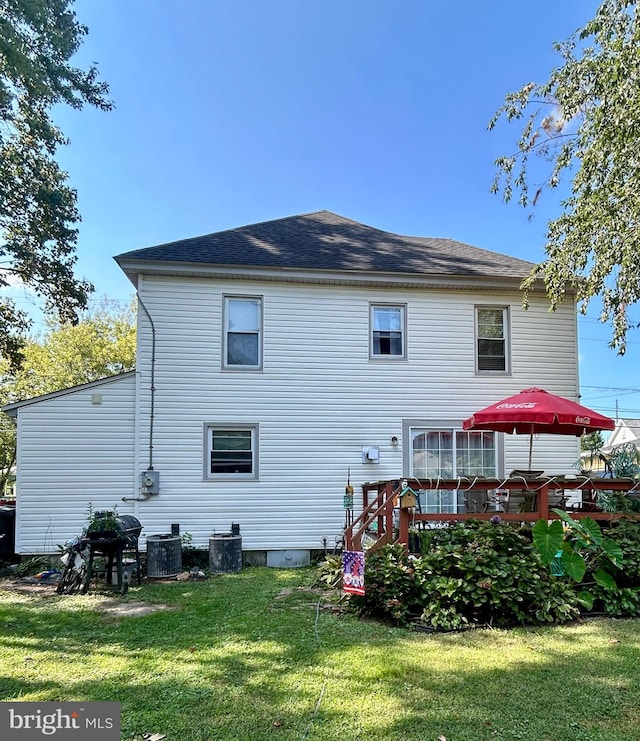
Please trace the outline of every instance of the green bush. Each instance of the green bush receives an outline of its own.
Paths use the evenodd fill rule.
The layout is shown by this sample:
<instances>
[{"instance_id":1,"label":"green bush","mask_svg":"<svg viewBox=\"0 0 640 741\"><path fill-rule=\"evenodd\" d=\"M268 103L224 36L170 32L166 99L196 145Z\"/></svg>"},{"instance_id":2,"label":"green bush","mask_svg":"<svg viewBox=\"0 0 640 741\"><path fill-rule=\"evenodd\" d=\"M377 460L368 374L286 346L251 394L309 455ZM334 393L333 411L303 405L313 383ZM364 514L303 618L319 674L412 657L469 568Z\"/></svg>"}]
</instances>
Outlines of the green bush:
<instances>
[{"instance_id":1,"label":"green bush","mask_svg":"<svg viewBox=\"0 0 640 741\"><path fill-rule=\"evenodd\" d=\"M523 531L500 521L482 523L471 521L432 531L423 540L423 556L416 558L407 557L401 546L389 546L367 557L365 571L366 593L364 597L353 597L352 602L361 613L391 619L404 625L414 618L419 618L422 624L435 629L452 630L475 624L506 626L517 624L562 622L573 619L578 615L577 600L574 592L565 581L553 577L532 545L530 531Z\"/></svg>"},{"instance_id":2,"label":"green bush","mask_svg":"<svg viewBox=\"0 0 640 741\"><path fill-rule=\"evenodd\" d=\"M418 601L420 592L414 568L416 561L408 556L402 546L397 544L383 547L375 553L367 554L365 562L365 596L351 595L351 604L362 614L393 621L399 624L407 624L418 611L419 605Z\"/></svg>"},{"instance_id":3,"label":"green bush","mask_svg":"<svg viewBox=\"0 0 640 741\"><path fill-rule=\"evenodd\" d=\"M610 564L604 563L602 568L609 573L615 583L615 587L599 584L596 578L596 571L592 568L588 568L583 581L592 584L590 590L594 598L593 610L603 612L611 616L619 616L640 615L640 526L637 522L621 521L609 528L606 533L608 538L618 544L623 553L623 566L620 570L615 568Z\"/></svg>"},{"instance_id":4,"label":"green bush","mask_svg":"<svg viewBox=\"0 0 640 741\"><path fill-rule=\"evenodd\" d=\"M334 555L329 555L323 562L319 564L318 573L316 583L320 586L329 589L340 588L342 581L342 560L340 556Z\"/></svg>"},{"instance_id":5,"label":"green bush","mask_svg":"<svg viewBox=\"0 0 640 741\"><path fill-rule=\"evenodd\" d=\"M626 587L618 588L614 588L603 586L597 584L590 589L590 592L595 597L592 610L596 612L600 611L609 616L636 616L640 615L640 588L637 587L633 588Z\"/></svg>"},{"instance_id":6,"label":"green bush","mask_svg":"<svg viewBox=\"0 0 640 741\"><path fill-rule=\"evenodd\" d=\"M568 585L552 576L548 568L543 565L538 553L532 544L530 532L502 522L497 517L495 522L476 522L460 523L436 532L431 541L431 547L415 565L421 586L422 622L431 627L443 629L455 629L470 624L487 624L505 626L517 624L563 622L575 618L578 613L576 596Z\"/></svg>"},{"instance_id":7,"label":"green bush","mask_svg":"<svg viewBox=\"0 0 640 741\"><path fill-rule=\"evenodd\" d=\"M518 624L561 623L577 618L580 608L613 616L640 616L640 522L621 521L603 529L590 518L575 520L563 512L555 511L562 520L540 521L533 528L505 523L497 516L488 522L467 521L420 533L422 557L408 556L400 545L388 546L366 557L364 596L351 596L350 602L360 613L406 625L416 620L433 629L452 630L480 624L507 626ZM559 566L561 571L556 577L551 571Z\"/></svg>"}]
</instances>

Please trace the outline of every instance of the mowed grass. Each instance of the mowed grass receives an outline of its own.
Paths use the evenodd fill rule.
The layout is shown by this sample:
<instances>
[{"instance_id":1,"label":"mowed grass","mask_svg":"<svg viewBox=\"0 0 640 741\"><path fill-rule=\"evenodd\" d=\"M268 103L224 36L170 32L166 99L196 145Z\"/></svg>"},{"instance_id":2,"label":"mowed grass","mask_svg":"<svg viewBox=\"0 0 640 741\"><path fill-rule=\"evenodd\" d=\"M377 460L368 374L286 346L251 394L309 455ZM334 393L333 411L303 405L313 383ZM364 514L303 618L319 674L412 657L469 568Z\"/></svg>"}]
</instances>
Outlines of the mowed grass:
<instances>
[{"instance_id":1,"label":"mowed grass","mask_svg":"<svg viewBox=\"0 0 640 741\"><path fill-rule=\"evenodd\" d=\"M122 708L122 740L141 740L144 734L165 734L167 741L351 740L436 741L442 735L449 741L480 741L484 739L527 739L531 741L640 741L640 620L593 620L570 626L510 630L476 630L452 634L425 634L392 628L335 611L321 593L312 590L316 571L249 568L238 574L223 575L200 582L149 583L131 590L126 598L95 589L85 596L64 596L22 593L0 583L0 701L119 701ZM106 612L105 606L139 601L168 607L151 614L119 616Z\"/></svg>"}]
</instances>

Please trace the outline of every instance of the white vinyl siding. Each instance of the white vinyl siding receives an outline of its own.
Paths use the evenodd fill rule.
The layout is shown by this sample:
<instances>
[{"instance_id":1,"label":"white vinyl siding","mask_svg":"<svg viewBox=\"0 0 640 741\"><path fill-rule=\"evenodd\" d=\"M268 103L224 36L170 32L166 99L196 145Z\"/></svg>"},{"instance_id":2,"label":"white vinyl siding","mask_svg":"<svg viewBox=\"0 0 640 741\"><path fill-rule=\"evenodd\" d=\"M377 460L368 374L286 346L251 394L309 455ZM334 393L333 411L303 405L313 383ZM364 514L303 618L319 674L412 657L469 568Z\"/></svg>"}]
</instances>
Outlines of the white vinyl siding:
<instances>
[{"instance_id":1,"label":"white vinyl siding","mask_svg":"<svg viewBox=\"0 0 640 741\"><path fill-rule=\"evenodd\" d=\"M357 507L360 483L404 474L403 453L411 443L401 432L404 418L462 420L492 402L536 383L560 395L575 396L577 385L575 312L569 304L550 315L543 297L534 296L529 311L521 312L519 290L501 296L512 310L513 376L483 377L475 375L474 322L475 304L495 305L495 291L371 287L262 281L259 287L264 304L264 369L260 374L215 372L222 363L214 348L224 345L214 330L222 331L225 296L257 296L255 281L145 276L139 289L156 327L157 346L154 466L161 475L161 495L139 505L145 532L162 532L176 520L200 547L206 547L211 531L227 532L231 523L240 523L244 549L319 548L334 544L344 525L343 495L349 468ZM217 419L243 428L259 422L259 481L203 479L203 423L213 424ZM370 308L372 304L406 306L410 341L403 364L369 362ZM579 455L576 438L537 439L533 466L553 473L570 472ZM139 470L147 468L151 336L148 320L140 313L141 425ZM505 436L505 453L499 472L527 466L528 437ZM379 446L379 464L362 463L362 446ZM400 436L399 444L392 445L391 436Z\"/></svg>"},{"instance_id":2,"label":"white vinyl siding","mask_svg":"<svg viewBox=\"0 0 640 741\"><path fill-rule=\"evenodd\" d=\"M137 496L138 478L135 462L135 374L131 373L105 381L98 385L55 396L18 409L17 546L19 553L56 553L58 545L82 532L90 504L93 510L111 510L116 506L120 514L136 514L136 503L121 501L125 497Z\"/></svg>"},{"instance_id":3,"label":"white vinyl siding","mask_svg":"<svg viewBox=\"0 0 640 741\"><path fill-rule=\"evenodd\" d=\"M447 420L453 428L480 408L535 384L573 399L578 391L575 307L569 302L550 314L544 294L532 294L529 311L521 311L521 295L515 285L512 291L381 285L339 285L332 275L323 282L286 282L277 276L262 280L139 275L137 288L155 326L155 338L146 312L139 312L137 398L132 377L113 383L113 397L96 407L82 392L19 409L19 475L18 514L22 552L56 552L56 544L79 532L90 500L95 508L108 509L117 503L120 513L136 515L143 526L141 546L147 534L170 532L173 523L192 536L194 546L206 549L212 532L228 532L232 523L239 523L245 550L333 547L344 526L343 496L349 471L357 509L362 482L408 475L411 441L404 421ZM241 430L259 424L259 479L248 480L202 476L206 452L202 428L219 422ZM230 372L223 361L225 297L259 297L265 309L260 330L264 359L261 372ZM477 374L475 364L475 306L495 306L497 298L509 310L511 374ZM371 305L405 306L408 336L405 362L370 362ZM532 467L553 474L572 472L579 455L579 439L540 435L535 444ZM498 435L495 441L505 449L498 459L498 473L528 466L528 436ZM149 467L151 427L153 466L160 476L160 493L140 502L122 502L122 498L138 494L140 473ZM379 447L379 463L362 463L362 446Z\"/></svg>"}]
</instances>

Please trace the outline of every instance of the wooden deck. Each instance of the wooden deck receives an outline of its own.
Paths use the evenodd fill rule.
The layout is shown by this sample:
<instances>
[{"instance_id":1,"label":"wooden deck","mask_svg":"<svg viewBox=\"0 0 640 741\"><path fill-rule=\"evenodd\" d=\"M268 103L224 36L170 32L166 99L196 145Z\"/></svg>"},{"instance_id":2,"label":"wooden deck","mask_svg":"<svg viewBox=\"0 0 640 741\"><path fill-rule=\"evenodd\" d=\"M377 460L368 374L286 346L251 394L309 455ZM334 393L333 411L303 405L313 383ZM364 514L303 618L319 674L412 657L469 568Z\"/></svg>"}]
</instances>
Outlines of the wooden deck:
<instances>
[{"instance_id":1,"label":"wooden deck","mask_svg":"<svg viewBox=\"0 0 640 741\"><path fill-rule=\"evenodd\" d=\"M424 527L431 523L448 522L473 519L488 520L497 515L503 520L518 522L534 522L540 519L552 519L558 517L552 510L561 508L577 518L588 516L600 521L609 521L623 517L640 517L635 514L628 515L603 512L597 505L597 492L625 492L632 497L640 498L640 482L629 479L593 478L579 475L574 477L558 476L532 478L523 476L511 476L505 479L466 478L421 480L408 478L363 483L362 511L345 530L345 549L350 550L374 549L390 542L399 542L408 547L410 529ZM453 492L456 512L422 512L420 506L402 507L403 491L407 493L407 501L411 500L411 492L426 492L430 490Z\"/></svg>"}]
</instances>

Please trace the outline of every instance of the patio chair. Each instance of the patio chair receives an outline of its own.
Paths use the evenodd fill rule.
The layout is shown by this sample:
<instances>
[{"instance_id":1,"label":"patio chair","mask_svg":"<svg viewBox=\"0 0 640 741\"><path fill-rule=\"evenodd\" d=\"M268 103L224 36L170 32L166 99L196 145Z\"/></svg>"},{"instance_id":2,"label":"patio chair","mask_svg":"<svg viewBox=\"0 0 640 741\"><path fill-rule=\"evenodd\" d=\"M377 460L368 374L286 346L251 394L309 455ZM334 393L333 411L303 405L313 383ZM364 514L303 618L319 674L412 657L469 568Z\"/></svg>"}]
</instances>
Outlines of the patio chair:
<instances>
[{"instance_id":1,"label":"patio chair","mask_svg":"<svg viewBox=\"0 0 640 741\"><path fill-rule=\"evenodd\" d=\"M483 512L486 513L495 511L496 513L509 511L510 496L511 492L508 490L490 490L486 492L486 496L483 505Z\"/></svg>"},{"instance_id":2,"label":"patio chair","mask_svg":"<svg viewBox=\"0 0 640 741\"><path fill-rule=\"evenodd\" d=\"M554 508L564 510L568 510L567 503L570 497L570 493L566 492L563 490L553 490L549 491L548 498L548 505L550 509Z\"/></svg>"},{"instance_id":3,"label":"patio chair","mask_svg":"<svg viewBox=\"0 0 640 741\"><path fill-rule=\"evenodd\" d=\"M486 512L486 492L478 490L470 490L465 493L463 498L464 506L464 511L468 513L481 513Z\"/></svg>"}]
</instances>

